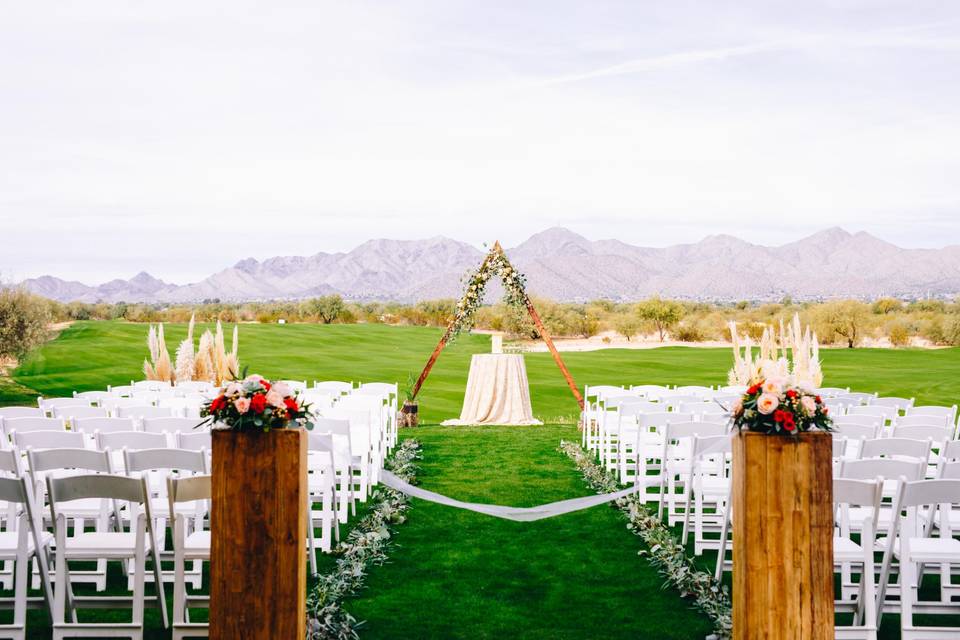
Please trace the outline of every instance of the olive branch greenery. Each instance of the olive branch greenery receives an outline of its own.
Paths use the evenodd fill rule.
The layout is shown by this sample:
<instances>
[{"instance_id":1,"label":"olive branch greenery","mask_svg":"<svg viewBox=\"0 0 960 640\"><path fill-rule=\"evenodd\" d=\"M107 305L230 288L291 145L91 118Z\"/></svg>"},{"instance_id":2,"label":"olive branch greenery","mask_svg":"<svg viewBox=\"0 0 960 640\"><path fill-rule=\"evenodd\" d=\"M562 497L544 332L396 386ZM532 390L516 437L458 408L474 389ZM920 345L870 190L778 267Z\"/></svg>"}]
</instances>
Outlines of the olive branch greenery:
<instances>
[{"instance_id":1,"label":"olive branch greenery","mask_svg":"<svg viewBox=\"0 0 960 640\"><path fill-rule=\"evenodd\" d=\"M358 638L357 628L362 624L343 608L344 599L358 593L364 585L366 574L369 567L383 564L387 561L392 529L406 521L406 512L409 507L409 498L403 493L381 485L371 491L371 506L369 512L358 521L345 540L336 547L334 553L339 556L333 569L317 579L307 596L307 640L352 640ZM386 461L384 466L402 480L414 484L418 468L416 462L420 457L421 443L414 439L406 439Z\"/></svg>"},{"instance_id":2,"label":"olive branch greenery","mask_svg":"<svg viewBox=\"0 0 960 640\"><path fill-rule=\"evenodd\" d=\"M693 560L686 555L684 548L660 519L649 511L644 501L636 493L617 500L614 504L628 521L627 528L642 539L648 548L639 552L641 556L647 557L663 577L685 597L692 597L696 607L709 617L714 627L714 635L719 640L730 639L732 627L732 607L728 590L712 575L697 569ZM588 487L598 493L612 493L622 488L615 476L597 463L578 443L561 441L560 450L573 460Z\"/></svg>"},{"instance_id":3,"label":"olive branch greenery","mask_svg":"<svg viewBox=\"0 0 960 640\"><path fill-rule=\"evenodd\" d=\"M464 293L457 305L448 333L447 342L453 342L460 333L472 329L476 311L482 306L485 289L490 279L495 276L499 277L504 287L504 303L512 309L525 309L527 303L526 278L512 266L498 242L475 271L467 273L463 279Z\"/></svg>"}]
</instances>

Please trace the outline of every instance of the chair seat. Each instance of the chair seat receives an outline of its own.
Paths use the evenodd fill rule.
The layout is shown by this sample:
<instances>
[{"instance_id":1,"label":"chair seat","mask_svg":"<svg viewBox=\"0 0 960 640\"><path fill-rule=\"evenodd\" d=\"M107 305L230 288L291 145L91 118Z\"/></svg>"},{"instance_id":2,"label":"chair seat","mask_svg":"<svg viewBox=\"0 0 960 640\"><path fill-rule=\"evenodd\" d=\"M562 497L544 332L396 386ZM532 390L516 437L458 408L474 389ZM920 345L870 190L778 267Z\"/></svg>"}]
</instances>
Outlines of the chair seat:
<instances>
[{"instance_id":1,"label":"chair seat","mask_svg":"<svg viewBox=\"0 0 960 640\"><path fill-rule=\"evenodd\" d=\"M15 558L18 550L19 532L15 531L5 531L0 533L0 558L5 560ZM43 532L40 536L41 541L41 545L47 545L51 543L53 539L53 535L47 532ZM34 549L33 536L28 534L27 539L28 553L33 553Z\"/></svg>"},{"instance_id":2,"label":"chair seat","mask_svg":"<svg viewBox=\"0 0 960 640\"><path fill-rule=\"evenodd\" d=\"M862 562L864 557L864 552L862 547L854 541L842 536L833 538L834 562Z\"/></svg>"},{"instance_id":3,"label":"chair seat","mask_svg":"<svg viewBox=\"0 0 960 640\"><path fill-rule=\"evenodd\" d=\"M188 554L193 554L203 552L209 555L211 544L211 536L210 531L197 531L190 534L184 539L184 551Z\"/></svg>"},{"instance_id":4,"label":"chair seat","mask_svg":"<svg viewBox=\"0 0 960 640\"><path fill-rule=\"evenodd\" d=\"M960 563L960 541L953 538L927 538L910 538L910 553L912 560L922 562L955 562ZM895 551L899 558L901 551L900 540L896 540Z\"/></svg>"},{"instance_id":5,"label":"chair seat","mask_svg":"<svg viewBox=\"0 0 960 640\"><path fill-rule=\"evenodd\" d=\"M66 538L66 545L65 552L68 558L80 558L86 556L101 558L108 558L112 557L121 558L130 557L134 554L136 546L136 534L128 532L86 532L75 536ZM148 542L145 535L143 548L148 549Z\"/></svg>"}]
</instances>

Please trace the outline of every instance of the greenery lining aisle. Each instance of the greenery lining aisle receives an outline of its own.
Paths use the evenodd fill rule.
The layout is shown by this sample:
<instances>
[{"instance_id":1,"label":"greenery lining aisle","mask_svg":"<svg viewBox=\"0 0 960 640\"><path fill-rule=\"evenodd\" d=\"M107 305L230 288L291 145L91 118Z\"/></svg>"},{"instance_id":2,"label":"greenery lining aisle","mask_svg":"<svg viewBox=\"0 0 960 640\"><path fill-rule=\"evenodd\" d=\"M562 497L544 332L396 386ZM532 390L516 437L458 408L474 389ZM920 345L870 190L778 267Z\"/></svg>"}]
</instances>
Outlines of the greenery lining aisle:
<instances>
[{"instance_id":1,"label":"greenery lining aisle","mask_svg":"<svg viewBox=\"0 0 960 640\"><path fill-rule=\"evenodd\" d=\"M653 568L635 557L642 546L614 510L600 507L532 523L516 523L413 499L408 521L393 537L397 549L386 564L371 568L362 597L346 601L345 610L364 622L361 638L625 638L648 637L686 639L706 637L711 631L712 623L671 590L662 589L663 580ZM427 427L416 430L424 451L417 477L419 486L462 500L517 506L529 506L589 494L575 468L555 451L560 440L578 437L573 426L548 425L539 427Z\"/></svg>"}]
</instances>

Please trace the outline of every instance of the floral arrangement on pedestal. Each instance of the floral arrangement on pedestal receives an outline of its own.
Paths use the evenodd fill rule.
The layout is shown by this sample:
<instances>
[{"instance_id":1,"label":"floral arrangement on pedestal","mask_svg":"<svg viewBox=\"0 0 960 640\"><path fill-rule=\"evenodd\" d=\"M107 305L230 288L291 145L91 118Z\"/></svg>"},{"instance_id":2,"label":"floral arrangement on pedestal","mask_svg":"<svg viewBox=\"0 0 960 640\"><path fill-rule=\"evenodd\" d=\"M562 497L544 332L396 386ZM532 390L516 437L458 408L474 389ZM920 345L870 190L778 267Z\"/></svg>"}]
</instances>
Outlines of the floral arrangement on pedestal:
<instances>
[{"instance_id":1,"label":"floral arrangement on pedestal","mask_svg":"<svg viewBox=\"0 0 960 640\"><path fill-rule=\"evenodd\" d=\"M467 274L464 279L464 294L456 307L447 342L451 342L462 332L472 329L476 311L482 306L486 286L490 279L496 276L500 279L504 288L504 303L512 309L527 310L526 278L511 265L499 243L495 243L489 254L476 271Z\"/></svg>"},{"instance_id":2,"label":"floral arrangement on pedestal","mask_svg":"<svg viewBox=\"0 0 960 640\"><path fill-rule=\"evenodd\" d=\"M812 430L832 431L832 421L828 410L820 397L803 386L795 384L788 378L767 378L755 383L749 387L743 397L737 400L732 408L733 423L736 428L768 434L792 435Z\"/></svg>"},{"instance_id":3,"label":"floral arrangement on pedestal","mask_svg":"<svg viewBox=\"0 0 960 640\"><path fill-rule=\"evenodd\" d=\"M259 375L249 375L241 381L227 384L222 393L205 404L201 410L201 416L207 419L200 424L212 424L214 428L239 431L260 431L267 432L272 429L295 428L302 426L308 429L313 428L309 403L301 403L292 389L283 382L272 383Z\"/></svg>"},{"instance_id":4,"label":"floral arrangement on pedestal","mask_svg":"<svg viewBox=\"0 0 960 640\"><path fill-rule=\"evenodd\" d=\"M734 355L734 366L728 374L728 382L732 385L751 385L762 379L774 377L781 378L791 377L798 382L816 388L823 384L823 374L819 358L819 344L816 334L808 327L802 329L798 313L786 328L781 318L779 339L774 329L769 326L765 327L759 343L759 354L754 358L752 342L739 334L736 322L731 321L729 325Z\"/></svg>"}]
</instances>

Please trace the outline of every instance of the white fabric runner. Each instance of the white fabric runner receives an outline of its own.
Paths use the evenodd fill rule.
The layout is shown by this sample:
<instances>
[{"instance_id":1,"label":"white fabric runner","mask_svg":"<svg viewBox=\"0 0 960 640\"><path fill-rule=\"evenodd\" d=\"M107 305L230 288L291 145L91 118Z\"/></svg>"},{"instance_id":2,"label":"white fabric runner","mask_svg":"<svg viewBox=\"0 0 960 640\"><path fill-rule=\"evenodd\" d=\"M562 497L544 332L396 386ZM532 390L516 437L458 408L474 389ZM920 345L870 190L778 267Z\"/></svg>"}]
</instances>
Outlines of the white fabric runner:
<instances>
[{"instance_id":1,"label":"white fabric runner","mask_svg":"<svg viewBox=\"0 0 960 640\"><path fill-rule=\"evenodd\" d=\"M442 425L538 425L543 423L533 417L531 406L528 382L523 356L519 354L474 354L472 358L462 412L459 419L443 421Z\"/></svg>"},{"instance_id":2,"label":"white fabric runner","mask_svg":"<svg viewBox=\"0 0 960 640\"><path fill-rule=\"evenodd\" d=\"M621 498L645 489L646 484L642 487L633 486L617 492L570 499L532 507L511 507L459 501L440 494L416 487L402 480L387 470L383 470L381 478L383 484L412 497L443 505L475 512L512 521L523 522L535 521L578 511Z\"/></svg>"}]
</instances>

